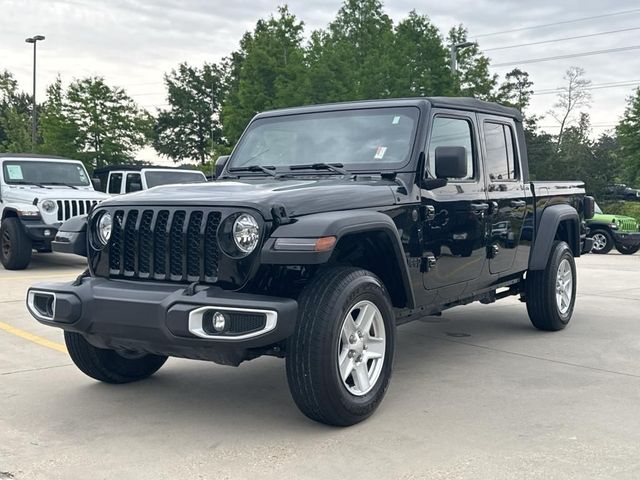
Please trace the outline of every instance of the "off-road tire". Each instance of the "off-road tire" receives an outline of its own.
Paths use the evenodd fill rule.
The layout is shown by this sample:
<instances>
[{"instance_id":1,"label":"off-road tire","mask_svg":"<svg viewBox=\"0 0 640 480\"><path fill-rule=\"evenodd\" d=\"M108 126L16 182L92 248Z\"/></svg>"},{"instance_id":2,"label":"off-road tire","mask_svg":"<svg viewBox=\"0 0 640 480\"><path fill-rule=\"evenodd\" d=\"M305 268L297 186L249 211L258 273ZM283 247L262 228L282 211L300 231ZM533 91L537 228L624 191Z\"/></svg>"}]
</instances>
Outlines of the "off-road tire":
<instances>
[{"instance_id":1,"label":"off-road tire","mask_svg":"<svg viewBox=\"0 0 640 480\"><path fill-rule=\"evenodd\" d=\"M550 253L546 268L540 271L528 271L525 286L525 295L528 314L532 323L537 329L547 331L556 331L564 329L570 321L574 309L577 286L576 268L572 251L565 241L555 241ZM558 270L561 262L566 259L570 265L572 277L572 289L570 306L567 312L561 313L556 296L556 284Z\"/></svg>"},{"instance_id":2,"label":"off-road tire","mask_svg":"<svg viewBox=\"0 0 640 480\"><path fill-rule=\"evenodd\" d=\"M599 254L606 254L610 252L614 246L614 241L612 235L606 230L602 229L598 229L590 232L589 237L593 238L597 235L602 235L606 239L606 243L604 247L598 250L595 248L595 243L590 253Z\"/></svg>"},{"instance_id":3,"label":"off-road tire","mask_svg":"<svg viewBox=\"0 0 640 480\"><path fill-rule=\"evenodd\" d=\"M84 373L90 377L103 382L115 384L128 383L148 378L158 370L166 361L168 357L149 354L136 358L127 358L113 350L97 348L90 344L81 334L73 332L64 332L64 337L68 352L75 365Z\"/></svg>"},{"instance_id":4,"label":"off-road tire","mask_svg":"<svg viewBox=\"0 0 640 480\"><path fill-rule=\"evenodd\" d=\"M4 218L0 227L0 260L6 270L21 270L27 268L30 262L32 251L32 240L25 234L18 218L14 217Z\"/></svg>"},{"instance_id":5,"label":"off-road tire","mask_svg":"<svg viewBox=\"0 0 640 480\"><path fill-rule=\"evenodd\" d=\"M640 250L640 245L630 246L625 246L620 244L616 244L615 247L618 252L624 255L632 255L636 253Z\"/></svg>"},{"instance_id":6,"label":"off-road tire","mask_svg":"<svg viewBox=\"0 0 640 480\"><path fill-rule=\"evenodd\" d=\"M395 319L390 298L381 280L371 272L353 267L333 267L319 273L305 288L298 299L299 307L298 321L294 333L289 339L287 345L286 372L291 393L296 404L307 417L321 423L337 426L349 426L367 419L381 403L389 384L393 367L395 336ZM385 331L385 355L380 375L369 392L361 396L354 395L347 390L338 372L337 354L343 321L354 305L363 300L371 301L382 314Z\"/></svg>"}]
</instances>

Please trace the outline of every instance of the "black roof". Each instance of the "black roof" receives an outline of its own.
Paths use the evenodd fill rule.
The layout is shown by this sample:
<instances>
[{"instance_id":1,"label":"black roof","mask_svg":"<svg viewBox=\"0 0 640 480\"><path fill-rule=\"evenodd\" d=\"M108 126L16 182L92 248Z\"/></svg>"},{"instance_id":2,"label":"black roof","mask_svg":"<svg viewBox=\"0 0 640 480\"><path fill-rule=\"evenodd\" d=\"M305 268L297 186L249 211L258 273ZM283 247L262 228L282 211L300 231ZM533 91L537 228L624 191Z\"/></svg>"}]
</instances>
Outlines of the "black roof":
<instances>
[{"instance_id":1,"label":"black roof","mask_svg":"<svg viewBox=\"0 0 640 480\"><path fill-rule=\"evenodd\" d=\"M342 110L358 108L417 106L428 104L434 107L443 108L447 108L498 115L513 118L522 122L522 115L517 109L501 105L494 102L489 102L469 97L416 97L413 98L382 99L344 102L296 107L262 112L257 115L258 118L276 116L286 114L292 114L307 113L321 111Z\"/></svg>"},{"instance_id":2,"label":"black roof","mask_svg":"<svg viewBox=\"0 0 640 480\"><path fill-rule=\"evenodd\" d=\"M175 167L149 165L129 164L124 165L110 165L94 169L93 173L98 174L107 173L113 171L140 171L143 169L159 169L178 170L182 170L199 171L198 169L189 166Z\"/></svg>"}]
</instances>

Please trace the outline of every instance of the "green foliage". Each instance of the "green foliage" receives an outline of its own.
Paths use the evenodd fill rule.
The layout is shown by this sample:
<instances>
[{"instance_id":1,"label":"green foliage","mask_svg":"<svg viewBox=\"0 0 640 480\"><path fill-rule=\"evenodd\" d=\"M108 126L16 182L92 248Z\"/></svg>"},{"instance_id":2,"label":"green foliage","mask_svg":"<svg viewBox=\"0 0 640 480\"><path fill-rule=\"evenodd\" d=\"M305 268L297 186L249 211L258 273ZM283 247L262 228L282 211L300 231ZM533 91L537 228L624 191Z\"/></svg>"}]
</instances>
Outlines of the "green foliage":
<instances>
[{"instance_id":1,"label":"green foliage","mask_svg":"<svg viewBox=\"0 0 640 480\"><path fill-rule=\"evenodd\" d=\"M533 91L533 83L530 79L528 73L516 67L505 75L505 80L499 87L496 100L503 104L514 107L524 113L529 105Z\"/></svg>"},{"instance_id":2,"label":"green foliage","mask_svg":"<svg viewBox=\"0 0 640 480\"><path fill-rule=\"evenodd\" d=\"M495 89L497 84L498 78L497 74L490 74L489 69L490 61L488 57L482 54L478 44L474 44L458 51L457 56L457 73L455 84L458 95L478 98L484 100L493 100L496 95ZM449 30L448 41L449 45L467 42L468 30L464 27L460 25Z\"/></svg>"},{"instance_id":3,"label":"green foliage","mask_svg":"<svg viewBox=\"0 0 640 480\"><path fill-rule=\"evenodd\" d=\"M614 202L606 202L598 203L603 212L607 214L621 215L628 216L634 218L640 223L640 202L622 201L616 201Z\"/></svg>"},{"instance_id":4,"label":"green foliage","mask_svg":"<svg viewBox=\"0 0 640 480\"><path fill-rule=\"evenodd\" d=\"M108 86L102 77L91 77L74 81L64 93L58 79L48 90L49 97L45 105L41 125L43 136L42 152L65 155L83 160L87 166L94 168L110 164L132 163L137 150L146 145L151 126L149 115L138 108L134 101L121 88Z\"/></svg>"},{"instance_id":5,"label":"green foliage","mask_svg":"<svg viewBox=\"0 0 640 480\"><path fill-rule=\"evenodd\" d=\"M621 157L624 159L625 169L624 178L631 183L638 183L640 180L640 88L637 88L633 94L628 100L626 109L622 119L617 128L617 134L621 149Z\"/></svg>"},{"instance_id":6,"label":"green foliage","mask_svg":"<svg viewBox=\"0 0 640 480\"><path fill-rule=\"evenodd\" d=\"M5 70L0 73L0 151L17 152L21 152L30 151L32 147L31 136L31 124L30 107L31 97L19 91L17 82L11 73Z\"/></svg>"},{"instance_id":7,"label":"green foliage","mask_svg":"<svg viewBox=\"0 0 640 480\"><path fill-rule=\"evenodd\" d=\"M164 77L168 92L167 100L171 108L159 111L153 134L153 146L159 153L177 161L197 159L201 164L210 158L216 145L222 144L222 129L218 118L223 92L223 71L215 64L205 64L200 68L195 68L184 63Z\"/></svg>"},{"instance_id":8,"label":"green foliage","mask_svg":"<svg viewBox=\"0 0 640 480\"><path fill-rule=\"evenodd\" d=\"M231 144L236 142L251 117L259 111L303 104L308 97L304 50L302 46L303 24L285 7L279 7L277 17L272 16L266 20L259 20L253 32L245 34L240 43L240 51L233 54L227 61L226 69L229 77L227 81L228 91L222 110L222 118L225 136Z\"/></svg>"}]
</instances>

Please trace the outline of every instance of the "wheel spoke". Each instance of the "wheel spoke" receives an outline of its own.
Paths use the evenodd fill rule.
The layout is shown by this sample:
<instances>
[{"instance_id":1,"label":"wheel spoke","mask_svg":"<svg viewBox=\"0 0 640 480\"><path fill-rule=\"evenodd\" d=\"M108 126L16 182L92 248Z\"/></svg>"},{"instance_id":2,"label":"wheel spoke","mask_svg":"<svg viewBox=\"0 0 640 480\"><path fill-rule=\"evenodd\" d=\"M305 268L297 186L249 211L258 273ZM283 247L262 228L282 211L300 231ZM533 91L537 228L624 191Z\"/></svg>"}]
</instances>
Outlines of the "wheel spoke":
<instances>
[{"instance_id":1,"label":"wheel spoke","mask_svg":"<svg viewBox=\"0 0 640 480\"><path fill-rule=\"evenodd\" d=\"M344 354L341 358L339 365L340 365L340 374L343 381L345 381L351 374L354 368L354 360L348 356L348 349L344 349Z\"/></svg>"},{"instance_id":2,"label":"wheel spoke","mask_svg":"<svg viewBox=\"0 0 640 480\"><path fill-rule=\"evenodd\" d=\"M347 344L351 335L355 335L357 330L356 324L350 315L348 315L343 326L342 331L342 338Z\"/></svg>"},{"instance_id":3,"label":"wheel spoke","mask_svg":"<svg viewBox=\"0 0 640 480\"><path fill-rule=\"evenodd\" d=\"M354 382L357 388L362 392L366 392L370 387L369 375L367 367L366 362L362 362L356 366L354 370Z\"/></svg>"},{"instance_id":4,"label":"wheel spoke","mask_svg":"<svg viewBox=\"0 0 640 480\"><path fill-rule=\"evenodd\" d=\"M368 333L370 331L373 320L376 314L375 309L371 305L367 304L361 308L356 321L356 325L359 330L364 333Z\"/></svg>"},{"instance_id":5,"label":"wheel spoke","mask_svg":"<svg viewBox=\"0 0 640 480\"><path fill-rule=\"evenodd\" d=\"M385 340L381 338L371 337L367 340L366 358L369 359L381 358L383 356L385 349Z\"/></svg>"}]
</instances>

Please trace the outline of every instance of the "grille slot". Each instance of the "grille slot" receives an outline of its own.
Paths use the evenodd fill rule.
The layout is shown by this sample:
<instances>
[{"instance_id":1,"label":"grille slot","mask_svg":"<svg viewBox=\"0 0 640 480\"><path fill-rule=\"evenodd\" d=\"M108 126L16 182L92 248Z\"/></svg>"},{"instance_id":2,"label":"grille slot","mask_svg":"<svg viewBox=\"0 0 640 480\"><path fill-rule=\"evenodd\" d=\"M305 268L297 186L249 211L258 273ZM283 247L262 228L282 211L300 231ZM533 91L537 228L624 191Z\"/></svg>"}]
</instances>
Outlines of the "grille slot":
<instances>
[{"instance_id":1,"label":"grille slot","mask_svg":"<svg viewBox=\"0 0 640 480\"><path fill-rule=\"evenodd\" d=\"M74 216L88 214L92 206L98 203L96 200L56 200L57 207L57 220L63 222Z\"/></svg>"},{"instance_id":2,"label":"grille slot","mask_svg":"<svg viewBox=\"0 0 640 480\"><path fill-rule=\"evenodd\" d=\"M220 224L221 215L220 211L207 211L185 208L180 210L157 209L132 209L112 211L113 219L112 234L109 246L109 275L114 276L123 276L129 278L150 278L184 282L203 281L214 284L218 277L218 262L219 250L217 236L217 230Z\"/></svg>"}]
</instances>

